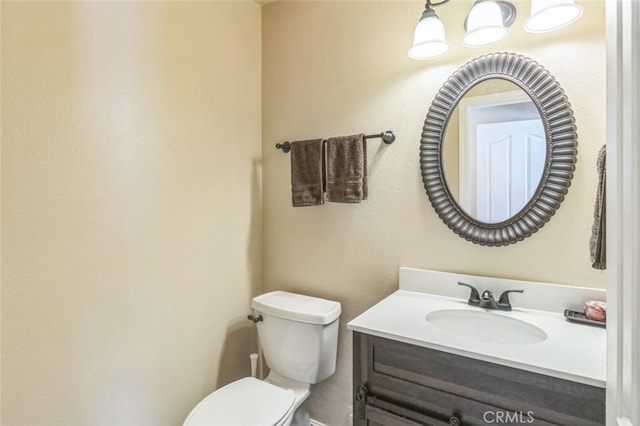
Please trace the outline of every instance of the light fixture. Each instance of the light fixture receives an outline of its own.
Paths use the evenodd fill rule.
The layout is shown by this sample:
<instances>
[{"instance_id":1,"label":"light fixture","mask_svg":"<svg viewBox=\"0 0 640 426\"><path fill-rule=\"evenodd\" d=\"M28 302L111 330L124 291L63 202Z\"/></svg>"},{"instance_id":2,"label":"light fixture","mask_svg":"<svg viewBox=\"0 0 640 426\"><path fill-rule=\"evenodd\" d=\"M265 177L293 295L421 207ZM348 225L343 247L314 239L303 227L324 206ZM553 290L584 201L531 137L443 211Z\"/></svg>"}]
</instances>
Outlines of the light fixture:
<instances>
[{"instance_id":1,"label":"light fixture","mask_svg":"<svg viewBox=\"0 0 640 426\"><path fill-rule=\"evenodd\" d=\"M466 33L462 41L463 45L467 47L476 47L485 46L499 41L505 38L509 32L509 28L515 20L516 8L509 0L476 0L464 23ZM450 0L442 0L435 2L426 0L425 9L415 29L412 47L408 51L408 56L413 59L429 59L445 53L450 47L445 38L444 26L432 8L448 2ZM536 33L550 31L560 28L573 22L579 18L583 11L582 6L575 4L575 0L531 0L531 15L525 22L525 29L529 32Z\"/></svg>"},{"instance_id":2,"label":"light fixture","mask_svg":"<svg viewBox=\"0 0 640 426\"><path fill-rule=\"evenodd\" d=\"M551 31L565 26L573 22L579 18L583 12L582 6L575 4L575 0L531 0L531 15L525 22L525 28L528 32L537 33Z\"/></svg>"},{"instance_id":3,"label":"light fixture","mask_svg":"<svg viewBox=\"0 0 640 426\"><path fill-rule=\"evenodd\" d=\"M463 39L462 44L467 47L479 47L494 43L505 38L508 33L508 27L515 21L516 9L510 2L501 0L476 0L465 22L466 34Z\"/></svg>"},{"instance_id":4,"label":"light fixture","mask_svg":"<svg viewBox=\"0 0 640 426\"><path fill-rule=\"evenodd\" d=\"M437 3L433 3L429 0L427 0L424 11L415 29L413 45L408 52L408 56L413 59L428 59L444 53L449 49L449 44L446 42L443 24L435 13L432 6L437 6L445 3L450 0L445 0Z\"/></svg>"}]
</instances>

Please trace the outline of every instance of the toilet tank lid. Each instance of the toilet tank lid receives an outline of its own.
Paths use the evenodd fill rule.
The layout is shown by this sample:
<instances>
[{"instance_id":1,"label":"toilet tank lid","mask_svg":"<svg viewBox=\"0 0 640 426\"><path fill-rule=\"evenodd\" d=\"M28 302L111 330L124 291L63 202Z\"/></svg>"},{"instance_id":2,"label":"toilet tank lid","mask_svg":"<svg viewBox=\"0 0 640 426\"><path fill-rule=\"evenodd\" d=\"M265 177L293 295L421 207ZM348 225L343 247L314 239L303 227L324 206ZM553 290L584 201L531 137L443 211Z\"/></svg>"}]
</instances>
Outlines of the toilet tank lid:
<instances>
[{"instance_id":1,"label":"toilet tank lid","mask_svg":"<svg viewBox=\"0 0 640 426\"><path fill-rule=\"evenodd\" d=\"M259 312L290 320L308 323L319 324L327 324L331 323L337 319L341 312L341 306L339 302L332 301L320 298L303 295L281 291L274 291L257 296L253 300L251 306Z\"/></svg>"}]
</instances>

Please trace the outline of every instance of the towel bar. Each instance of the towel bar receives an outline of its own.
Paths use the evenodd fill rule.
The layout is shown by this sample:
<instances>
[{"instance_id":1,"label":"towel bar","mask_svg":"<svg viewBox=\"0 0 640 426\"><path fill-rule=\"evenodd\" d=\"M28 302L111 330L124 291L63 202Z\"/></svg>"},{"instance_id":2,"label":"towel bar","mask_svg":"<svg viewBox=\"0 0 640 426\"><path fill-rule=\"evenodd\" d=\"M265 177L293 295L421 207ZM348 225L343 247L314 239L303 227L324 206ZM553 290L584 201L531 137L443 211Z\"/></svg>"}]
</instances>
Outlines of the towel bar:
<instances>
[{"instance_id":1,"label":"towel bar","mask_svg":"<svg viewBox=\"0 0 640 426\"><path fill-rule=\"evenodd\" d=\"M393 143L396 138L393 131L389 130L378 134L366 135L365 134L364 139L381 138L384 143L388 145ZM287 141L288 142L278 143L274 146L278 149L281 149L284 153L288 153L291 148L291 143ZM323 140L323 143L326 143L326 140Z\"/></svg>"}]
</instances>

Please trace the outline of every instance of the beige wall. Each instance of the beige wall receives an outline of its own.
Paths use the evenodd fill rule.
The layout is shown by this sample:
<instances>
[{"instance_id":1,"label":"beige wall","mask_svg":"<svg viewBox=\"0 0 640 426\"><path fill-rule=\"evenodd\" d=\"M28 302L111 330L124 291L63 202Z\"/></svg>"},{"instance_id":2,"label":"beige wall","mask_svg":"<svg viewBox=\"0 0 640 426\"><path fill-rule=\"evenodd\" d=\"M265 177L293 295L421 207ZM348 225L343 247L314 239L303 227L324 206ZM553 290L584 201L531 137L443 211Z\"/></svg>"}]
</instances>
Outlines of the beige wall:
<instances>
[{"instance_id":1,"label":"beige wall","mask_svg":"<svg viewBox=\"0 0 640 426\"><path fill-rule=\"evenodd\" d=\"M346 322L397 288L397 270L400 265L448 271L604 288L605 274L590 268L588 246L596 186L595 159L605 136L605 68L604 1L582 1L586 14L570 27L548 34L528 34L522 29L529 2L517 1L518 15L508 40L486 48L468 49L461 47L463 15L471 8L471 1L450 3L437 9L446 26L452 50L436 61L412 61L405 55L425 2L274 2L263 7L263 238L264 290L287 289L342 301L343 311L337 374L317 387L308 404L313 417L332 426L347 425L351 393L351 344ZM420 134L427 109L440 85L464 62L491 51L511 51L524 54L543 64L561 82L573 106L579 132L579 154L576 175L567 197L556 215L538 234L513 246L492 249L471 244L452 233L433 212L421 183L418 159ZM272 146L281 141L365 132L374 133L393 128L398 140L388 148L373 140L369 145L369 200L359 205L328 204L320 207L291 208L288 156Z\"/></svg>"},{"instance_id":2,"label":"beige wall","mask_svg":"<svg viewBox=\"0 0 640 426\"><path fill-rule=\"evenodd\" d=\"M2 2L2 416L1 425L179 425L197 401L216 387L248 372L248 353L255 348L252 329L245 319L251 297L261 289L261 164L261 44L260 6L252 2L123 2Z\"/></svg>"}]
</instances>

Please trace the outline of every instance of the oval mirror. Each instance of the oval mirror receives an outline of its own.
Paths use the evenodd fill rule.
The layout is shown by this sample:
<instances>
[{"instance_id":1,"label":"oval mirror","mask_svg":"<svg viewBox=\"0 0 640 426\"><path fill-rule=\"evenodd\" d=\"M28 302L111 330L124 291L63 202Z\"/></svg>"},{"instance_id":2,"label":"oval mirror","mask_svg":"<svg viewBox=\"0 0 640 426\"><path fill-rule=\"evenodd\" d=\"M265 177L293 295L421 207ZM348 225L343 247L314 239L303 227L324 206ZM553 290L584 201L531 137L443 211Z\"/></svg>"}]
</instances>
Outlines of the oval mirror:
<instances>
[{"instance_id":1,"label":"oval mirror","mask_svg":"<svg viewBox=\"0 0 640 426\"><path fill-rule=\"evenodd\" d=\"M544 67L524 56L508 53L497 53L483 56L464 65L446 81L436 96L428 112L422 134L420 158L423 181L428 197L439 216L452 230L465 239L481 245L500 246L515 243L531 235L543 226L555 212L566 195L575 167L577 151L576 128L571 107L561 87Z\"/></svg>"}]
</instances>

